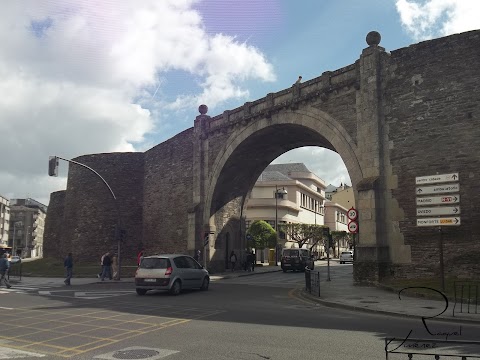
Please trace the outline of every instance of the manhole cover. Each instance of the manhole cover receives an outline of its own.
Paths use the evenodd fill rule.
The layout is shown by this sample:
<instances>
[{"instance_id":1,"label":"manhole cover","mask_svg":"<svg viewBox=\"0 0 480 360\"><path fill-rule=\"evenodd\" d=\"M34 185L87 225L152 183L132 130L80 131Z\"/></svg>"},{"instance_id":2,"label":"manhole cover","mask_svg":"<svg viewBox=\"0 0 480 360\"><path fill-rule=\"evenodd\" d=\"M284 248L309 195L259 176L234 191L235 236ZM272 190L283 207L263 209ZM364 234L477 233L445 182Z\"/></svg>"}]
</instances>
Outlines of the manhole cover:
<instances>
[{"instance_id":1,"label":"manhole cover","mask_svg":"<svg viewBox=\"0 0 480 360\"><path fill-rule=\"evenodd\" d=\"M359 301L362 303L379 303L376 301Z\"/></svg>"},{"instance_id":2,"label":"manhole cover","mask_svg":"<svg viewBox=\"0 0 480 360\"><path fill-rule=\"evenodd\" d=\"M112 356L113 358L120 359L145 359L159 355L159 352L154 350L146 349L136 349L134 350L124 350L115 352Z\"/></svg>"}]
</instances>

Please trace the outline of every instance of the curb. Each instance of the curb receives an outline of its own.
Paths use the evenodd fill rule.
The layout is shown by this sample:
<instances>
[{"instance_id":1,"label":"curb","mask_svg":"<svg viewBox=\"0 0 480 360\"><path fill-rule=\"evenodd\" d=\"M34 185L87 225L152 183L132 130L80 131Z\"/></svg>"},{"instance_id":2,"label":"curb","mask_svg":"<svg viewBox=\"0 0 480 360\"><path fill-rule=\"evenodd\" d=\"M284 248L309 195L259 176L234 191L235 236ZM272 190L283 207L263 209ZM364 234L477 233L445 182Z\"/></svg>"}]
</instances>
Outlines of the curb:
<instances>
[{"instance_id":1,"label":"curb","mask_svg":"<svg viewBox=\"0 0 480 360\"><path fill-rule=\"evenodd\" d=\"M234 278L250 276L266 274L267 273L271 273L283 271L280 269L276 269L274 270L270 270L258 272L252 271L254 272L246 273L241 273L237 275L238 274L232 273L234 274L223 275L219 274L219 275L214 274L210 274L210 278L214 277L219 280L226 279L230 279Z\"/></svg>"},{"instance_id":2,"label":"curb","mask_svg":"<svg viewBox=\"0 0 480 360\"><path fill-rule=\"evenodd\" d=\"M424 317L419 315L415 315L381 310L370 309L358 306L343 304L336 302L320 299L311 295L307 293L302 289L297 289L298 297L304 300L312 301L318 303L327 307L343 309L355 311L360 311L368 313L402 317L418 319L423 319ZM430 320L437 321L456 322L454 323L465 322L471 324L479 324L480 320L475 320L456 318L452 318L439 317L428 319Z\"/></svg>"}]
</instances>

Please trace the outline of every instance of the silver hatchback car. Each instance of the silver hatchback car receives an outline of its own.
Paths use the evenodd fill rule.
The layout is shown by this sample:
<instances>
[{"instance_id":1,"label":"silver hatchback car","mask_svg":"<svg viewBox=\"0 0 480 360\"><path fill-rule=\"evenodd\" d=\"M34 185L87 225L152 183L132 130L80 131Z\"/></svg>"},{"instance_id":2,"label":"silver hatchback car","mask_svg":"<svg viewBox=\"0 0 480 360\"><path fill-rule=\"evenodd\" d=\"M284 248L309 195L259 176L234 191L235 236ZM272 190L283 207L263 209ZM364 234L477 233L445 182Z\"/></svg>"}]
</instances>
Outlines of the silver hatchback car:
<instances>
[{"instance_id":1,"label":"silver hatchback car","mask_svg":"<svg viewBox=\"0 0 480 360\"><path fill-rule=\"evenodd\" d=\"M135 274L135 281L136 291L138 295L145 295L148 290L168 290L172 295L177 295L184 289L189 289L198 288L202 290L208 290L210 280L208 271L194 259L188 255L176 254L168 254L164 255L156 255L143 258Z\"/></svg>"}]
</instances>

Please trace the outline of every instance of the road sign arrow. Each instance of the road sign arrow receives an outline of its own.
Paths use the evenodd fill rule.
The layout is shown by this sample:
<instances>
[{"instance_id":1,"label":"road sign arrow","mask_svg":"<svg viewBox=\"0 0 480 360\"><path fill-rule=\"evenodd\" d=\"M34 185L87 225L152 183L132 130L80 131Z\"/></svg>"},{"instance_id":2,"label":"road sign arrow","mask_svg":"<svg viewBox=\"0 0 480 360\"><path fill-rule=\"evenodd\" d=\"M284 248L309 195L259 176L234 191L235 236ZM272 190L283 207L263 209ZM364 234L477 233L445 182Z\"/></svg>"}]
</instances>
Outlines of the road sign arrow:
<instances>
[{"instance_id":1,"label":"road sign arrow","mask_svg":"<svg viewBox=\"0 0 480 360\"><path fill-rule=\"evenodd\" d=\"M422 189L420 188L418 188L417 192L420 193L422 192Z\"/></svg>"},{"instance_id":2,"label":"road sign arrow","mask_svg":"<svg viewBox=\"0 0 480 360\"><path fill-rule=\"evenodd\" d=\"M459 212L458 211L458 208L454 208L453 211L455 213Z\"/></svg>"},{"instance_id":3,"label":"road sign arrow","mask_svg":"<svg viewBox=\"0 0 480 360\"><path fill-rule=\"evenodd\" d=\"M459 219L455 218L455 223L456 225L459 221Z\"/></svg>"},{"instance_id":4,"label":"road sign arrow","mask_svg":"<svg viewBox=\"0 0 480 360\"><path fill-rule=\"evenodd\" d=\"M454 173L452 177L455 181L456 180L458 176L455 174Z\"/></svg>"}]
</instances>

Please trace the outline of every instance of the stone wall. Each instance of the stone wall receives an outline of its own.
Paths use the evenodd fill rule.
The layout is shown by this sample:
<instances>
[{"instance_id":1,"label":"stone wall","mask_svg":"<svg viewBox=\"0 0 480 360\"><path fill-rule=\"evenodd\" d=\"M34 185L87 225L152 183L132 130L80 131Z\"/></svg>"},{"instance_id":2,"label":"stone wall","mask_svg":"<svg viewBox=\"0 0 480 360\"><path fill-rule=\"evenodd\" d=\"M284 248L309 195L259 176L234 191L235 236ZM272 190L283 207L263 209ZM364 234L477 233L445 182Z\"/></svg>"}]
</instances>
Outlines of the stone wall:
<instances>
[{"instance_id":1,"label":"stone wall","mask_svg":"<svg viewBox=\"0 0 480 360\"><path fill-rule=\"evenodd\" d=\"M193 127L158 145L145 153L145 179L143 216L144 220L144 232L143 245L147 253L189 253L193 255L194 249L188 248L188 231L189 219L188 214L192 212L193 202L192 196L193 188Z\"/></svg>"},{"instance_id":2,"label":"stone wall","mask_svg":"<svg viewBox=\"0 0 480 360\"><path fill-rule=\"evenodd\" d=\"M70 164L68 178L63 227L65 251L72 251L78 261L98 262L102 254L108 251L117 251L117 242L115 238L115 227L118 219L115 202L110 192L101 179L89 170L76 164ZM126 231L126 236L121 248L121 257L125 260L135 258L139 244L142 238L142 226L143 184L144 172L143 168L144 158L144 153L109 153L80 156L74 160L90 167L98 172L110 186L117 199L122 226Z\"/></svg>"},{"instance_id":3,"label":"stone wall","mask_svg":"<svg viewBox=\"0 0 480 360\"><path fill-rule=\"evenodd\" d=\"M411 246L412 264L394 266L391 273L398 277L427 276L439 273L439 228L417 228L416 215L415 177L429 175L459 172L461 220L461 226L443 227L445 267L447 274L463 276L480 273L480 223L478 219L480 199L480 169L479 165L480 133L479 123L480 111L480 69L477 65L480 58L480 33L476 31L425 42L391 52L386 83L386 122L390 145L390 154L393 173L398 176L398 188L392 192L404 212L404 220L399 223L406 244Z\"/></svg>"},{"instance_id":4,"label":"stone wall","mask_svg":"<svg viewBox=\"0 0 480 360\"><path fill-rule=\"evenodd\" d=\"M204 231L211 230L210 248L220 250L212 256L219 267L224 259L223 235L238 232L240 220L238 199L247 194L259 174L275 157L295 147L317 145L335 149L342 155L352 178L360 218L359 257L357 279L370 278L425 276L438 274L438 229L416 227L415 177L440 173L460 172L461 226L445 228L443 234L446 274L464 276L479 272L480 241L478 211L480 200L478 154L480 147L479 113L480 95L480 69L476 65L480 56L480 30L425 42L387 53L377 44L371 42L354 64L273 94L217 116L196 122L196 127L187 130L143 153L85 155L76 159L97 170L109 183L117 196L127 236L122 250L125 257L132 258L142 246L148 253L171 252L193 253L195 249L203 248ZM66 195L53 195L47 223L45 252L55 255L72 250L78 258L96 261L105 250L115 250L114 231L117 218L115 204L104 184L88 170L72 164L70 168ZM54 249L60 238L64 247ZM208 200L210 208L202 209Z\"/></svg>"},{"instance_id":5,"label":"stone wall","mask_svg":"<svg viewBox=\"0 0 480 360\"><path fill-rule=\"evenodd\" d=\"M61 259L65 257L68 252L66 251L67 247L63 234L62 235L63 228L65 205L65 201L66 191L57 191L52 193L51 192L48 208L48 214L45 220L45 225L43 245L43 249L44 257L56 258Z\"/></svg>"}]
</instances>

